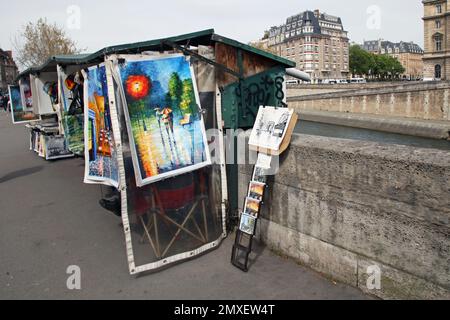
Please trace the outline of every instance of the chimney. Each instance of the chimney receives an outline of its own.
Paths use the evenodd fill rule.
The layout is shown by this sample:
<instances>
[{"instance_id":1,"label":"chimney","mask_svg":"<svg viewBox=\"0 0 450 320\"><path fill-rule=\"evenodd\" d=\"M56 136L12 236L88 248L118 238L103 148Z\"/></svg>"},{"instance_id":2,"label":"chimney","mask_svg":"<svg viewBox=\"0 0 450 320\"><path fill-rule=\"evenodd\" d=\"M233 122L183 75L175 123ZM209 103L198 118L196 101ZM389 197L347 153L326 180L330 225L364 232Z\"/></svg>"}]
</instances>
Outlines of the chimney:
<instances>
[{"instance_id":1,"label":"chimney","mask_svg":"<svg viewBox=\"0 0 450 320\"><path fill-rule=\"evenodd\" d=\"M319 18L320 14L320 13L319 9L315 9L317 10L314 10L314 14L316 18Z\"/></svg>"}]
</instances>

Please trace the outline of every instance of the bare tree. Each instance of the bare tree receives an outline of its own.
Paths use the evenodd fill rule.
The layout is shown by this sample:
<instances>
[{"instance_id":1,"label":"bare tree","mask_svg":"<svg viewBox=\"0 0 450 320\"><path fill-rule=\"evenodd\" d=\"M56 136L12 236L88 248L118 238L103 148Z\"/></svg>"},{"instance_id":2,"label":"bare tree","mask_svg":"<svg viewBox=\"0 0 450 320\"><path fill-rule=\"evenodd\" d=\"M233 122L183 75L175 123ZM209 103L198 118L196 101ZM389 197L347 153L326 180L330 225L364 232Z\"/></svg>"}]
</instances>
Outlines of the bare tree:
<instances>
[{"instance_id":1,"label":"bare tree","mask_svg":"<svg viewBox=\"0 0 450 320\"><path fill-rule=\"evenodd\" d=\"M76 42L69 38L64 29L55 23L53 24L48 23L46 18L41 18L36 22L28 22L13 40L13 45L16 51L16 57L17 61L22 67L26 68L43 64L48 58L55 55L76 54L81 52L82 50L78 49Z\"/></svg>"}]
</instances>

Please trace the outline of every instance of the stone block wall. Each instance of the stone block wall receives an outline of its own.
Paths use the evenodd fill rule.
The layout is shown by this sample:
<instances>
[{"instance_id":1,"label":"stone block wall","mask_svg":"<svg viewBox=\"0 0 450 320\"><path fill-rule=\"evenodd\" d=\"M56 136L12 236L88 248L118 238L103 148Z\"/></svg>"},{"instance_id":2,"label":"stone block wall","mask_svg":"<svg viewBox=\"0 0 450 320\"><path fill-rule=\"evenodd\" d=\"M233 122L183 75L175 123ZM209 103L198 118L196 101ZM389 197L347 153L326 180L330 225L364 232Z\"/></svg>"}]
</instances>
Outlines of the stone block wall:
<instances>
[{"instance_id":1,"label":"stone block wall","mask_svg":"<svg viewBox=\"0 0 450 320\"><path fill-rule=\"evenodd\" d=\"M393 145L382 145L377 143L300 135L295 135L291 147L281 158L281 167L278 175L271 179L258 233L261 239L273 250L336 280L355 286L368 293L386 299L450 299L450 152ZM381 290L368 290L367 283L369 265L381 268ZM242 166L240 170L240 194L243 200L251 174L250 166Z\"/></svg>"},{"instance_id":2,"label":"stone block wall","mask_svg":"<svg viewBox=\"0 0 450 320\"><path fill-rule=\"evenodd\" d=\"M298 111L322 111L345 112L369 114L431 120L450 121L450 106L449 102L450 90L450 82L435 82L425 83L418 83L376 88L372 88L339 92L335 92L293 97L288 98L288 105Z\"/></svg>"}]
</instances>

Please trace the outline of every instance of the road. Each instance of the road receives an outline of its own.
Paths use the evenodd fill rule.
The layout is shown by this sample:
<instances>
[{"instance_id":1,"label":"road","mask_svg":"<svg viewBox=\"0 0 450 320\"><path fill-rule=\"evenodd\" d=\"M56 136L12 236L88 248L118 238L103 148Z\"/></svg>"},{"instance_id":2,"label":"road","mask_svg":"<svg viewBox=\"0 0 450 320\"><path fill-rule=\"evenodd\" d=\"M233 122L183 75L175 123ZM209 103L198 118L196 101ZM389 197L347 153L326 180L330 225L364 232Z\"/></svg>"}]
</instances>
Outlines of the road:
<instances>
[{"instance_id":1,"label":"road","mask_svg":"<svg viewBox=\"0 0 450 320\"><path fill-rule=\"evenodd\" d=\"M354 288L332 282L314 272L275 255L263 247L256 248L259 254L249 273L244 274L229 263L233 238L229 237L219 249L189 262L180 264L163 271L138 277L129 276L126 257L124 237L119 219L101 208L98 204L101 194L100 187L83 184L84 161L78 158L48 163L29 150L28 132L23 125L12 126L9 115L0 110L0 299L186 299L190 300L211 299L268 299L369 299L363 293ZM75 264L81 268L81 290L67 290L67 267Z\"/></svg>"}]
</instances>

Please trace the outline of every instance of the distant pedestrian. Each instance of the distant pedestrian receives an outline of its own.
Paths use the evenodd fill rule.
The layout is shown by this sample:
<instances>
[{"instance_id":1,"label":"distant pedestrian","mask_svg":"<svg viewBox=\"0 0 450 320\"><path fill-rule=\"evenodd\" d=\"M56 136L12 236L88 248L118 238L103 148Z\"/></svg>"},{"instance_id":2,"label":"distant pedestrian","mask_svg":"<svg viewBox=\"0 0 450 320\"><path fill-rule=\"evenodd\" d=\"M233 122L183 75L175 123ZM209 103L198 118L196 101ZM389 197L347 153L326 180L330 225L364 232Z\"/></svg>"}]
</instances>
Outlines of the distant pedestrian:
<instances>
[{"instance_id":1,"label":"distant pedestrian","mask_svg":"<svg viewBox=\"0 0 450 320\"><path fill-rule=\"evenodd\" d=\"M11 109L9 107L10 105L10 101L8 95L4 95L6 96L3 96L3 105L5 112Z\"/></svg>"}]
</instances>

